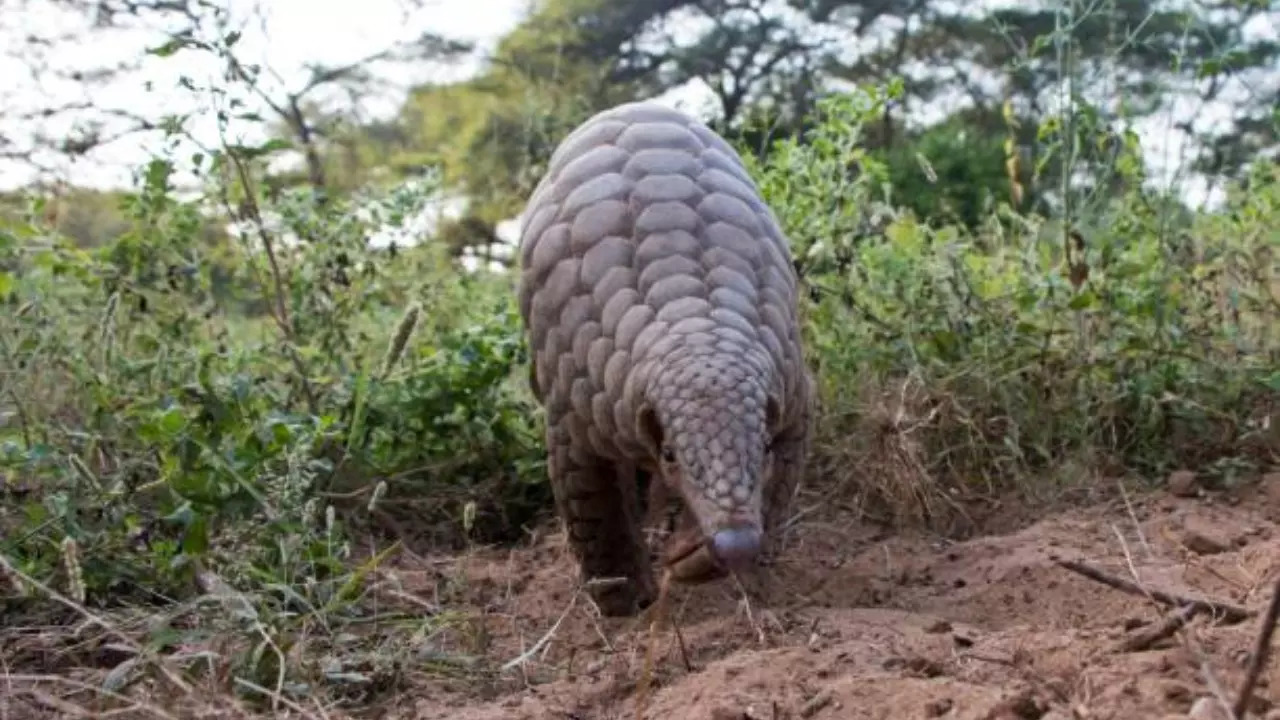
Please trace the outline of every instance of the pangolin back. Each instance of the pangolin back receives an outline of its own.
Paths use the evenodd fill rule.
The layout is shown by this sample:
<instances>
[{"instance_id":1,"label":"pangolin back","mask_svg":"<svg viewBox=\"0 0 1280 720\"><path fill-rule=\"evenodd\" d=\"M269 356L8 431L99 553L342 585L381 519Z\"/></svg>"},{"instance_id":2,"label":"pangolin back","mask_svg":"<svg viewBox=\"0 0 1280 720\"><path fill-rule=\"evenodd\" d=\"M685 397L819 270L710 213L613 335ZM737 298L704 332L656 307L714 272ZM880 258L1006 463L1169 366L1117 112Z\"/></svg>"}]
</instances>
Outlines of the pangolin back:
<instances>
[{"instance_id":1,"label":"pangolin back","mask_svg":"<svg viewBox=\"0 0 1280 720\"><path fill-rule=\"evenodd\" d=\"M574 453L630 463L654 473L678 466L685 481L681 491L707 537L734 524L758 528L769 442L784 434L806 441L812 383L805 369L797 317L797 279L783 233L737 153L706 125L678 111L648 102L619 105L589 118L560 142L527 205L521 231L519 305L532 352L531 385L547 412L549 442L571 443Z\"/></svg>"}]
</instances>

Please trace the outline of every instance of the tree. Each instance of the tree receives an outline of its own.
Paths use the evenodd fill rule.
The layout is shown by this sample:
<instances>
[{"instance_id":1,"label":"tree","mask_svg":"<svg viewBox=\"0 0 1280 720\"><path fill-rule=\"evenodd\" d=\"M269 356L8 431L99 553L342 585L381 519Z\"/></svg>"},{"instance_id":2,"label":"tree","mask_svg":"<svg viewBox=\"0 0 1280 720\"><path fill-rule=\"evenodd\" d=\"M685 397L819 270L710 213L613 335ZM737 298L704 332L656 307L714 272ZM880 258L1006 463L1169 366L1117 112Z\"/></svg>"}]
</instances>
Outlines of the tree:
<instances>
[{"instance_id":1,"label":"tree","mask_svg":"<svg viewBox=\"0 0 1280 720\"><path fill-rule=\"evenodd\" d=\"M45 4L24 0L4 0L5 10L57 15L64 30L46 35L28 34L10 55L21 55L33 79L46 85L82 88L78 95L99 97L95 101L53 102L0 113L0 123L18 129L38 119L44 128L63 124L68 129L59 136L43 129L20 138L12 129L0 137L0 157L50 170L51 158L82 158L121 139L141 133L178 133L201 145L187 125L194 119L215 111L220 120L264 125L267 133L286 140L300 152L305 170L297 179L285 172L283 182L302 181L321 192L347 189L359 179L330 173L328 151L339 151L343 129L367 122L360 109L366 99L397 89L385 79L388 66L416 66L456 59L471 47L429 32L399 41L348 62L332 65L306 64L299 79L291 81L284 70L245 57L239 42L250 25L266 26L265 5L254 5L245 13L233 14L226 4L203 0L46 0ZM169 58L182 53L201 53L223 73L223 83L202 89L189 75L177 80L193 96L204 95L213 108L159 108L152 114L133 107L112 106L108 90L112 83L141 83L138 73L156 58ZM115 64L65 65L67 44L107 38L127 38L150 46L149 52Z\"/></svg>"},{"instance_id":2,"label":"tree","mask_svg":"<svg viewBox=\"0 0 1280 720\"><path fill-rule=\"evenodd\" d=\"M456 84L420 86L411 93L395 124L377 124L366 129L367 160L404 170L423 162L439 162L448 184L468 205L461 218L442 227L443 238L459 254L469 247L497 244L497 225L519 213L524 201L537 182L556 143L579 122L603 108L623 101L652 97L693 80L703 81L715 91L720 104L720 126L726 128L763 100L812 83L812 72L803 59L814 50L794 21L770 10L764 0L639 0L623 3L606 0L544 0L496 46L481 75ZM783 100L783 108L804 108L804 101Z\"/></svg>"},{"instance_id":3,"label":"tree","mask_svg":"<svg viewBox=\"0 0 1280 720\"><path fill-rule=\"evenodd\" d=\"M908 101L918 109L935 105L953 90L972 105L993 110L1009 99L1021 115L1038 118L1064 114L1063 102L1086 107L1097 127L1113 127L1122 119L1142 119L1181 103L1234 102L1230 120L1217 130L1197 129L1189 119L1182 127L1204 146L1205 154L1195 163L1198 170L1237 176L1248 159L1280 145L1274 110L1280 102L1280 43L1265 37L1247 37L1246 27L1280 23L1280 7L1265 0L1210 0L1206 2L1157 3L1152 0L1110 0L1089 4L1048 0L1004 6L986 13L929 0L889 3L876 0L790 0L816 22L836 25L861 36L879 25L884 36L869 49L844 58L829 56L827 68L833 78L864 81L902 73Z\"/></svg>"}]
</instances>

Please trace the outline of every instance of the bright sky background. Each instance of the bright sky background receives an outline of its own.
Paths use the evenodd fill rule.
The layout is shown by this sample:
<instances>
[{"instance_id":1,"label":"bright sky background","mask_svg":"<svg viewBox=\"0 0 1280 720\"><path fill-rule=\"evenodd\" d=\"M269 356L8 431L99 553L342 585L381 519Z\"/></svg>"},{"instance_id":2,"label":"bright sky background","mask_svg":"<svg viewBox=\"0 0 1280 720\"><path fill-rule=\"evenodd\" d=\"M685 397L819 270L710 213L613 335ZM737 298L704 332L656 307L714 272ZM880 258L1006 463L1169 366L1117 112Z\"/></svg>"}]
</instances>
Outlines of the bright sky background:
<instances>
[{"instance_id":1,"label":"bright sky background","mask_svg":"<svg viewBox=\"0 0 1280 720\"><path fill-rule=\"evenodd\" d=\"M470 40L489 46L519 22L528 0L428 0L427 9L406 16L404 3L393 0L264 0L266 22L247 26L237 49L243 61L268 64L287 81L268 83L268 88L297 89L307 78L303 63L319 61L332 66L351 62L428 30L453 38ZM178 78L184 74L198 81L219 76L221 68L205 54L186 52L164 59L150 58L140 74L132 74L101 93L93 102L114 107L146 109L192 106L189 92L175 88ZM79 84L53 87L38 85L27 76L24 63L0 56L0 98L9 110L57 101L88 100ZM135 57L140 47L159 44L162 36L135 34L111 36L68 48L53 61L63 66L91 67ZM129 183L131 165L145 158L145 146L139 138L129 138L99 152L95 166L77 163L76 182L97 187ZM16 47L22 36L33 29L55 29L79 18L41 9L20 12L6 11L0 19L0 43ZM454 79L475 70L475 60L462 66L403 69L388 64L382 77L406 85L416 81ZM3 162L0 166L0 187L12 187L27 181L27 172ZM247 17L254 3L249 0L228 0L234 16ZM398 98L391 97L369 109L380 114L394 111ZM199 136L217 139L213 121L198 123ZM153 91L143 89L145 80L153 81Z\"/></svg>"},{"instance_id":2,"label":"bright sky background","mask_svg":"<svg viewBox=\"0 0 1280 720\"><path fill-rule=\"evenodd\" d=\"M268 10L263 26L248 25L237 48L242 60L267 63L284 81L267 85L278 90L298 88L307 76L303 63L320 61L330 65L349 62L427 30L480 43L481 52L511 29L528 9L529 0L430 0L427 9L405 14L406 2L393 0L261 0ZM180 75L217 82L221 69L209 56L188 51L171 58L149 60L140 75L132 75L88 99L82 86L44 87L28 79L24 64L0 55L0 101L8 112L48 104L51 100L92 100L95 104L149 111L193 107L191 94L175 87ZM77 162L72 180L79 184L102 187L128 185L133 167L158 145L133 136L98 151L95 163ZM139 47L158 43L161 37L108 37L62 49L50 56L58 65L92 68L109 61L135 58ZM1172 128L1177 118L1168 112L1149 119L1138 128L1157 175L1168 180L1182 163L1185 142ZM34 29L50 29L84 21L76 16L61 16L36 2L36 10L16 11L7 9L0 17L0 47L21 47L21 37ZM477 67L474 60L459 65L413 68L385 66L381 76L404 88L416 82L462 78ZM1200 124L1226 118L1232 110L1228 104L1213 108L1186 106L1177 114L1196 117ZM676 105L701 106L707 91L696 86L669 93L662 99ZM27 181L30 175L0 160L0 187L13 187ZM215 125L211 117L203 117L196 127L197 134L216 143ZM391 114L401 96L392 95L369 109L379 114ZM237 17L248 17L253 0L226 0ZM1186 190L1193 204L1206 199L1203 186L1193 182ZM1276 37L1276 27L1257 27L1252 31ZM978 0L989 5L1004 4L1012 0ZM150 92L142 87L144 79L153 82Z\"/></svg>"}]
</instances>

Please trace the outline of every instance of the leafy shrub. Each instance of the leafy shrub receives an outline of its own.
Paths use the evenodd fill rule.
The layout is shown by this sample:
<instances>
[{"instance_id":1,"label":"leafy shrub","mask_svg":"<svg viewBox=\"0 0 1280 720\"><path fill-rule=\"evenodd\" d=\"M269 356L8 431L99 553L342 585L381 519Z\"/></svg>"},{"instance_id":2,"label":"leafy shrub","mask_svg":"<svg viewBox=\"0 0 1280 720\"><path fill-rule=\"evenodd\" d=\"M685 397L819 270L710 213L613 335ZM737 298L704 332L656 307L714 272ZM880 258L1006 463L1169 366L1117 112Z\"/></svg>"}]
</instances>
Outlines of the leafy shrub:
<instances>
[{"instance_id":1,"label":"leafy shrub","mask_svg":"<svg viewBox=\"0 0 1280 720\"><path fill-rule=\"evenodd\" d=\"M1275 265L1280 185L1276 167L1257 167L1247 192L1236 192L1222 212L1196 215L1138 186L1135 158L1121 156L1116 172L1133 174L1132 189L1089 212L1090 223L1067 225L998 207L975 232L960 226L930 227L883 201L887 169L857 146L862 124L878 116L891 90L833 98L822 105L821 120L807 138L779 142L752 170L789 235L811 294L806 328L824 402L814 474L863 488L870 499L906 518L943 520L955 495L1008 489L1049 490L1071 475L1132 472L1150 477L1174 467L1219 464L1223 472L1276 458L1280 384L1280 296Z\"/></svg>"},{"instance_id":2,"label":"leafy shrub","mask_svg":"<svg viewBox=\"0 0 1280 720\"><path fill-rule=\"evenodd\" d=\"M6 309L0 321L0 478L0 552L32 578L61 578L58 584L99 603L191 595L204 568L243 590L345 582L342 531L331 504L351 523L376 517L432 539L464 537L462 525L480 539L509 539L546 504L536 412L521 391L523 347L507 280L484 276L461 279L437 249L376 250L366 240L383 221L395 224L419 207L429 191L318 204L302 193L286 193L270 203L247 184L238 186L253 236L272 244L267 254L208 241L197 201L175 200L168 163L158 159L149 166L141 189L125 201L133 224L127 233L88 252L30 220L0 230L0 294ZM68 568L68 542L74 544L78 565Z\"/></svg>"}]
</instances>

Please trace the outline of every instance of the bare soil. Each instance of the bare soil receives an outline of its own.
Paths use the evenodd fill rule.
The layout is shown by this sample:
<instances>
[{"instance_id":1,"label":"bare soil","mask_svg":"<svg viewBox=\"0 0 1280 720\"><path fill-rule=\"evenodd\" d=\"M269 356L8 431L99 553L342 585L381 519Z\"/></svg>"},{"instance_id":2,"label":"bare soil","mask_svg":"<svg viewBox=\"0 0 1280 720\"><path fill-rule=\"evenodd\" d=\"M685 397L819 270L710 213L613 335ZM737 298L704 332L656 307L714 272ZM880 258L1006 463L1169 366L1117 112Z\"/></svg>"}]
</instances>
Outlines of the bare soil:
<instances>
[{"instance_id":1,"label":"bare soil","mask_svg":"<svg viewBox=\"0 0 1280 720\"><path fill-rule=\"evenodd\" d=\"M750 603L731 579L697 587L672 586L663 620L652 634L646 618L601 619L586 594L576 590L575 569L559 535L549 532L514 550L477 550L460 557L398 556L382 579L426 613L438 605L461 619L432 634L383 641L385 654L402 658L388 685L367 699L324 710L306 703L306 715L394 720L603 720L615 718L726 720L873 718L1057 719L1228 718L1218 699L1235 700L1280 567L1280 474L1272 474L1254 489L1231 496L1190 487L1139 496L1113 497L1031 518L1015 506L994 506L983 526L1004 529L956 542L925 534L881 531L829 501L795 526L786 554ZM1064 569L1055 559L1077 560L1148 588L1244 606L1254 614L1242 621L1225 623L1201 613L1181 630L1139 651L1119 647L1169 618L1175 609ZM1263 670L1247 717L1280 717L1280 661ZM34 717L5 702L0 694L0 718ZM216 717L210 714L172 711L175 717ZM39 717L71 716L49 713L47 696Z\"/></svg>"},{"instance_id":2,"label":"bare soil","mask_svg":"<svg viewBox=\"0 0 1280 720\"><path fill-rule=\"evenodd\" d=\"M584 593L575 593L574 566L554 534L515 552L474 554L459 565L471 598L485 612L486 654L502 659L529 658L478 694L474 686L407 688L378 713L383 719L658 718L710 720L794 718L1185 718L1200 699L1194 718L1214 718L1218 695L1234 700L1280 565L1280 480L1279 476L1246 496L1180 497L1167 493L1117 499L1061 511L1010 532L952 542L917 534L881 534L838 509L799 524L768 588L749 605L732 581L672 589L666 620L652 637L643 619L601 619ZM1113 575L1169 592L1244 605L1256 614L1242 622L1224 623L1199 615L1182 631L1142 651L1116 650L1118 644L1157 625L1175 610L1079 575L1055 563L1054 558L1082 560ZM1263 672L1252 706L1258 717L1269 717L1280 673L1277 663ZM992 519L1006 525L1019 525L1016 511L996 509ZM654 646L647 692L641 688L647 649ZM410 585L414 570L403 568L404 581Z\"/></svg>"}]
</instances>

